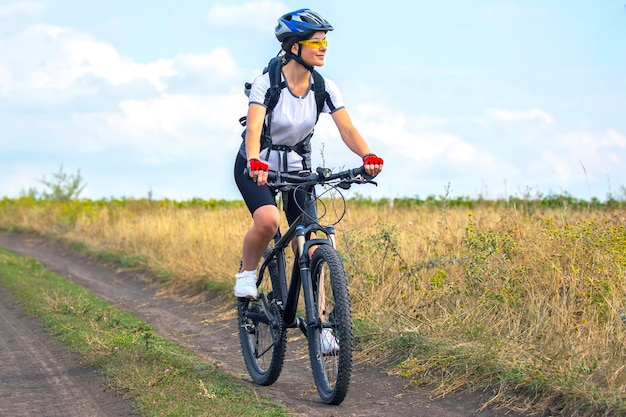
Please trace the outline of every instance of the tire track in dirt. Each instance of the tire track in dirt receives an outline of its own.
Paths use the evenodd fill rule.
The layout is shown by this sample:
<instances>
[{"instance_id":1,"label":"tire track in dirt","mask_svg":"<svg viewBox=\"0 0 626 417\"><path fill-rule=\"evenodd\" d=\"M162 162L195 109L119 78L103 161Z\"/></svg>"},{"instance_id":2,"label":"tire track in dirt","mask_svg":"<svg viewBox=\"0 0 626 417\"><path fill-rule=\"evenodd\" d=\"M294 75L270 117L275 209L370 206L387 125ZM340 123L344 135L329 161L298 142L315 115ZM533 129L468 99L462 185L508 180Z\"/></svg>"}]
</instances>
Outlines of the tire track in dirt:
<instances>
[{"instance_id":1,"label":"tire track in dirt","mask_svg":"<svg viewBox=\"0 0 626 417\"><path fill-rule=\"evenodd\" d=\"M406 381L389 375L382 369L367 363L355 363L349 392L345 401L340 406L327 406L321 402L315 390L306 351L298 341L288 343L285 366L277 382L269 387L260 387L251 383L245 369L240 351L236 322L236 302L231 299L208 298L202 301L188 302L161 295L158 286L145 277L115 269L70 252L60 244L35 237L4 232L0 232L0 246L36 259L47 268L83 286L102 298L150 323L159 334L194 351L206 361L239 378L249 387L251 394L271 397L277 402L294 411L295 415L318 416L395 416L464 417L470 416L493 417L500 416L519 417L523 416L511 410L479 410L482 403L490 397L491 393L468 393L454 394L442 399L431 399L428 389L407 389ZM296 335L295 331L290 331L290 337Z\"/></svg>"},{"instance_id":2,"label":"tire track in dirt","mask_svg":"<svg viewBox=\"0 0 626 417\"><path fill-rule=\"evenodd\" d=\"M130 403L112 392L102 390L102 379L93 368L80 364L78 357L68 351L66 346L44 331L38 319L25 315L21 307L11 299L6 289L0 285L0 357L2 361L0 376L0 415L17 417L36 416L91 417L133 416Z\"/></svg>"}]
</instances>

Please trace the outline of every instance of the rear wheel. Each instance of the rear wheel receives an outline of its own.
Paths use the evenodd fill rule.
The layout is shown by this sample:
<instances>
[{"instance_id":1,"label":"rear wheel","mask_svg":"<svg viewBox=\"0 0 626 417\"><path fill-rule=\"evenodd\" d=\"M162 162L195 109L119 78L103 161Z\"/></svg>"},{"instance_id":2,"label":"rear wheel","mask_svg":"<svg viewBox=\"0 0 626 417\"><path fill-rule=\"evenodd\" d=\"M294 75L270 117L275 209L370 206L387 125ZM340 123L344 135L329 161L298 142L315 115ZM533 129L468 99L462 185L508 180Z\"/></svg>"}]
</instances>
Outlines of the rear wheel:
<instances>
[{"instance_id":1,"label":"rear wheel","mask_svg":"<svg viewBox=\"0 0 626 417\"><path fill-rule=\"evenodd\" d=\"M314 378L318 392L323 401L328 404L339 404L344 400L348 390L351 375L353 342L351 310L346 278L343 265L336 251L331 246L323 245L316 248L312 257L310 267L315 303L315 308L319 316L319 326L308 326L307 334L311 364Z\"/></svg>"},{"instance_id":2,"label":"rear wheel","mask_svg":"<svg viewBox=\"0 0 626 417\"><path fill-rule=\"evenodd\" d=\"M269 277L265 276L258 288L259 297L255 300L238 299L238 320L240 341L245 364L249 374L254 382L260 385L271 385L277 380L282 369L286 348L286 328L282 319L282 309L279 303L273 296L272 282L277 282L277 277ZM277 268L274 266L268 269L270 275L277 274Z\"/></svg>"}]
</instances>

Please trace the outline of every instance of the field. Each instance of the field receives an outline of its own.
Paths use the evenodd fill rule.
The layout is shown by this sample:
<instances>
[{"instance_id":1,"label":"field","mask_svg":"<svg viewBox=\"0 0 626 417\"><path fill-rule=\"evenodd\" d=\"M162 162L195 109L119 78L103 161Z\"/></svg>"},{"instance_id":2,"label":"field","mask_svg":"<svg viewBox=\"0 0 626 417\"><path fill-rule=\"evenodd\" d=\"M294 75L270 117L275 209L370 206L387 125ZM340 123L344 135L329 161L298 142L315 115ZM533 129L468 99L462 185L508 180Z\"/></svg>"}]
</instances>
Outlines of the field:
<instances>
[{"instance_id":1,"label":"field","mask_svg":"<svg viewBox=\"0 0 626 417\"><path fill-rule=\"evenodd\" d=\"M434 395L443 395L457 389L496 387L495 402L560 410L570 415L615 415L626 412L626 205L623 201L585 202L563 197L495 201L435 198L372 201L358 198L349 199L347 214L337 226L337 240L349 280L359 359L393 364L397 373L416 384L433 386ZM230 291L239 262L241 240L250 223L249 213L241 201L73 200L25 197L0 200L0 228L41 234L71 242L78 248L120 263L123 267L147 270L166 283L170 291L192 296L209 291ZM341 208L341 201L324 200L325 223L333 222Z\"/></svg>"}]
</instances>

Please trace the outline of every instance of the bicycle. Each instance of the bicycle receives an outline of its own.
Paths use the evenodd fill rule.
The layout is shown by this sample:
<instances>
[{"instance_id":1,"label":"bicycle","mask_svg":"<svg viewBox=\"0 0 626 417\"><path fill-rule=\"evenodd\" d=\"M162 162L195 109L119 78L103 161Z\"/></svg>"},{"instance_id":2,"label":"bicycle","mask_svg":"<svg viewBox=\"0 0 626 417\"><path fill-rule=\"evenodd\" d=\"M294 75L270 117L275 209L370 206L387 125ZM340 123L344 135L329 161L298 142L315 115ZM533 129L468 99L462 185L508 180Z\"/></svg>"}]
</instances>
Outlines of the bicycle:
<instances>
[{"instance_id":1,"label":"bicycle","mask_svg":"<svg viewBox=\"0 0 626 417\"><path fill-rule=\"evenodd\" d=\"M238 298L238 322L240 341L246 367L253 381L257 384L267 386L273 384L280 375L285 357L288 328L299 328L306 337L313 376L318 393L324 403L338 405L346 398L351 377L353 341L351 307L344 267L335 245L335 225L341 221L346 210L344 198L343 212L334 224L321 226L318 218L314 218L305 210L283 235L278 230L264 255L257 277L258 297L253 300ZM299 188L309 193L312 203L316 204L322 197L315 194L315 185L327 186L326 192L336 189L343 198L340 189L348 189L353 184L376 183L365 173L364 166L332 174L330 169L322 168L303 176L269 171L268 185L281 192ZM297 241L297 250L293 262L290 282L287 286L286 251L295 237ZM305 317L297 317L301 289L303 294Z\"/></svg>"}]
</instances>

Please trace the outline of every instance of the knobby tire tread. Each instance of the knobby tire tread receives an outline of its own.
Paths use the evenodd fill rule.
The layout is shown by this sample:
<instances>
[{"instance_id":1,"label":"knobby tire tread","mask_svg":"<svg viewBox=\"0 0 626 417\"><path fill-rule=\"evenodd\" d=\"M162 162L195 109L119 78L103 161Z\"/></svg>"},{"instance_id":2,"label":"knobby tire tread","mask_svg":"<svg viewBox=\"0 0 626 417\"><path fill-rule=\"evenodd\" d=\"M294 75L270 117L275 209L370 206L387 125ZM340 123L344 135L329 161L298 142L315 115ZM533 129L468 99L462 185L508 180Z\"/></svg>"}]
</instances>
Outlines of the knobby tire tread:
<instances>
[{"instance_id":1,"label":"knobby tire tread","mask_svg":"<svg viewBox=\"0 0 626 417\"><path fill-rule=\"evenodd\" d=\"M341 403L347 395L351 377L353 341L351 309L346 277L343 265L337 252L330 246L322 245L316 248L311 261L311 271L314 289L317 294L318 281L316 275L318 269L326 263L330 272L332 291L334 301L333 322L337 331L337 338L340 348L338 354L338 364L336 374L336 378L327 374L324 368L323 359L320 343L320 330L309 328L308 336L310 360L314 378L319 395L325 403L336 405Z\"/></svg>"}]
</instances>

